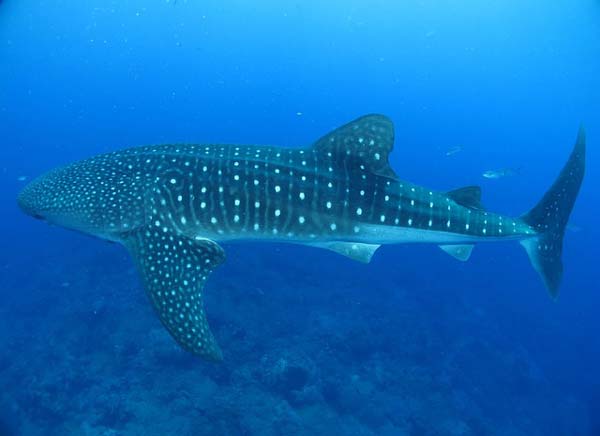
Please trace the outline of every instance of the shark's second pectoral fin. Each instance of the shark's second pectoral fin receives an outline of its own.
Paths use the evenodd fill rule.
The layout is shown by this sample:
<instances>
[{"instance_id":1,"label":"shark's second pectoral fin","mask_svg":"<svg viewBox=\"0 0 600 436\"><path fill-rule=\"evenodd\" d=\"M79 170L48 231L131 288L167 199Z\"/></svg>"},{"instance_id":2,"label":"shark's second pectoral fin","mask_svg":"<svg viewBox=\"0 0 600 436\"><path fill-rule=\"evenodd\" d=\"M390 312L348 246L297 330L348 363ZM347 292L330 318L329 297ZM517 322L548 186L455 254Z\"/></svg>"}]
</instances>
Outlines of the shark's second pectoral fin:
<instances>
[{"instance_id":1,"label":"shark's second pectoral fin","mask_svg":"<svg viewBox=\"0 0 600 436\"><path fill-rule=\"evenodd\" d=\"M210 272L224 260L224 252L219 245L208 239L195 240L182 236L171 230L159 227L149 227L133 232L125 239L125 243L135 260L141 274L146 291L162 323L173 337L184 349L209 360L218 361L222 359L221 351L210 330L204 313L202 294L204 284Z\"/></svg>"},{"instance_id":2,"label":"shark's second pectoral fin","mask_svg":"<svg viewBox=\"0 0 600 436\"><path fill-rule=\"evenodd\" d=\"M453 257L461 261L467 261L471 255L474 245L470 244L466 244L462 245L440 245L439 247L444 251Z\"/></svg>"},{"instance_id":3,"label":"shark's second pectoral fin","mask_svg":"<svg viewBox=\"0 0 600 436\"><path fill-rule=\"evenodd\" d=\"M333 241L335 242L330 242L307 244L314 247L321 248L330 250L354 260L365 263L369 263L373 255L380 245L351 242Z\"/></svg>"}]
</instances>

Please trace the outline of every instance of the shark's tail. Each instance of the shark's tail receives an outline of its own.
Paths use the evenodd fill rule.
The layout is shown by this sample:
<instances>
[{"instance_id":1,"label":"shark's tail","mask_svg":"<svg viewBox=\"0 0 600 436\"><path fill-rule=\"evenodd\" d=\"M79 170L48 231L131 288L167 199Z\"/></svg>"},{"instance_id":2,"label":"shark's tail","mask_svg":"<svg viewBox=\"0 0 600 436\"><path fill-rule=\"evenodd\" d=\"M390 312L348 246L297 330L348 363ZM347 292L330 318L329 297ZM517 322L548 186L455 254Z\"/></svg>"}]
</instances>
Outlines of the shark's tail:
<instances>
[{"instance_id":1,"label":"shark's tail","mask_svg":"<svg viewBox=\"0 0 600 436\"><path fill-rule=\"evenodd\" d=\"M584 176L585 166L585 133L583 127L581 127L573 150L568 160L554 183L535 207L520 218L538 232L538 236L520 242L526 250L532 264L542 278L552 297L557 298L563 269L561 258L564 232Z\"/></svg>"}]
</instances>

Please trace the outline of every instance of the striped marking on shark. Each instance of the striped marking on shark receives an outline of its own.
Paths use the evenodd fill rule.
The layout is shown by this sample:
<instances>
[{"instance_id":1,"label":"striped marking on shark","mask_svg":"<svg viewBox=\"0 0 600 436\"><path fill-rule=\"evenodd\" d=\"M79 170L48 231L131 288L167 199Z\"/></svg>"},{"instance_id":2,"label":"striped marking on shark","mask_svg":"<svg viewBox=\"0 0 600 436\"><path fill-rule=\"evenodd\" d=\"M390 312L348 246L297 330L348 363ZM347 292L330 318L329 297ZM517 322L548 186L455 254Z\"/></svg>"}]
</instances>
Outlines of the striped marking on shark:
<instances>
[{"instance_id":1,"label":"striped marking on shark","mask_svg":"<svg viewBox=\"0 0 600 436\"><path fill-rule=\"evenodd\" d=\"M394 143L394 125L386 116L367 115L337 129L305 148L286 148L266 146L195 144L146 146L105 154L51 171L27 185L18 198L19 205L26 213L49 222L125 245L137 264L147 293L163 325L184 349L210 360L221 360L222 353L207 323L202 300L203 287L209 275L226 257L218 242L230 240L270 240L303 244L328 249L366 263L380 245L399 243L433 243L460 260L468 260L474 243L507 240L520 240L551 294L556 298L562 274L561 254L564 231L583 178L585 162L585 134L581 128L571 155L556 181L538 204L528 214L515 218L486 211L480 203L481 188L473 186L447 192L438 192L401 180L387 162Z\"/></svg>"}]
</instances>

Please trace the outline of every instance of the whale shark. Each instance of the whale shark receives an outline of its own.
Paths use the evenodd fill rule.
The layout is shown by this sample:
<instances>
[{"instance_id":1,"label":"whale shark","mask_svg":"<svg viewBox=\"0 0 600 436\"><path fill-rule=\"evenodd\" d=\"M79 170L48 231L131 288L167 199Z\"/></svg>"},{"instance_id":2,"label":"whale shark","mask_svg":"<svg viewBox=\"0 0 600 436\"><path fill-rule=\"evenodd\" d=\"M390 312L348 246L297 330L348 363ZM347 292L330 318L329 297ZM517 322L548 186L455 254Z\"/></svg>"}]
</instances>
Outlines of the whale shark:
<instances>
[{"instance_id":1,"label":"whale shark","mask_svg":"<svg viewBox=\"0 0 600 436\"><path fill-rule=\"evenodd\" d=\"M161 322L178 344L191 353L213 361L222 360L222 352L209 327L203 305L203 288L211 272L225 260L225 253L220 243L233 240L290 242L330 250L366 264L381 244L426 243L439 245L445 252L462 261L468 259L475 244L511 240L521 242L551 295L556 299L561 280L563 235L583 179L585 166L585 133L581 127L570 156L554 183L534 208L518 218L487 211L481 203L481 188L474 186L439 192L402 180L388 163L394 142L393 122L384 115L372 114L357 119L327 134L309 146L296 148L227 144L171 144L136 147L100 155L53 170L30 182L18 196L18 204L24 212L38 219L124 245L134 259L146 292Z\"/></svg>"}]
</instances>

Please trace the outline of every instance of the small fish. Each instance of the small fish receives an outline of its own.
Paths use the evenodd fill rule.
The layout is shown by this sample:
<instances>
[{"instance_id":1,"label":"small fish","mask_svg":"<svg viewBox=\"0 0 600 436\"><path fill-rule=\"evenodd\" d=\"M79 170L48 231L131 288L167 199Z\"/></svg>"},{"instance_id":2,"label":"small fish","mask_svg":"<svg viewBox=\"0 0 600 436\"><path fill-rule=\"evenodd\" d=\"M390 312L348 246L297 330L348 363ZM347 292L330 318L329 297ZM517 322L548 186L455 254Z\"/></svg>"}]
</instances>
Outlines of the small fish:
<instances>
[{"instance_id":1,"label":"small fish","mask_svg":"<svg viewBox=\"0 0 600 436\"><path fill-rule=\"evenodd\" d=\"M29 178L26 176L22 175L17 178L17 181L22 182L26 181Z\"/></svg>"},{"instance_id":2,"label":"small fish","mask_svg":"<svg viewBox=\"0 0 600 436\"><path fill-rule=\"evenodd\" d=\"M490 179L498 179L506 177L513 176L520 174L521 170L520 168L503 168L499 169L493 170L488 170L482 173L482 177Z\"/></svg>"},{"instance_id":3,"label":"small fish","mask_svg":"<svg viewBox=\"0 0 600 436\"><path fill-rule=\"evenodd\" d=\"M463 149L462 145L456 145L458 146L454 146L447 150L445 154L446 156L450 156L458 153L462 151Z\"/></svg>"}]
</instances>

